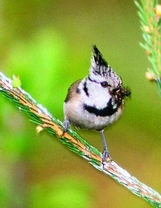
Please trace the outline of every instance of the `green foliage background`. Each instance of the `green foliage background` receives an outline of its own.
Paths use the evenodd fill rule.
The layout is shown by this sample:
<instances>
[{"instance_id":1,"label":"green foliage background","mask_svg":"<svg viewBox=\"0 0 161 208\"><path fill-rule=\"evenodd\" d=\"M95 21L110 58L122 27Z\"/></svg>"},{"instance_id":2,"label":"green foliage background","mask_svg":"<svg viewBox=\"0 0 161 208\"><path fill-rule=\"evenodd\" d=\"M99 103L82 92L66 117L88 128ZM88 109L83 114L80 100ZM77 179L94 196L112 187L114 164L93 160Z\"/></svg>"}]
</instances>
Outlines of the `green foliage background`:
<instances>
[{"instance_id":1,"label":"green foliage background","mask_svg":"<svg viewBox=\"0 0 161 208\"><path fill-rule=\"evenodd\" d=\"M27 91L40 103L47 107L52 114L63 121L63 102L69 86L72 82L87 75L90 62L92 45L96 44L108 62L122 78L125 84L132 89L132 98L127 100L125 111L121 119L114 125L107 129L105 133L110 151L114 160L146 184L161 192L161 180L160 176L161 168L161 153L160 149L161 143L160 125L161 111L161 101L155 85L150 83L145 77L145 72L149 64L145 53L138 43L142 40L137 9L132 1L109 0L91 1L72 0L62 1L39 0L17 1L1 0L0 5L0 63L1 71L11 78L13 74L20 76L23 88ZM37 135L33 124L10 103L0 95L0 102L1 106L0 117L0 207L14 207L18 208L25 207L44 208L48 207L61 208L68 207L72 208L123 207L138 207L142 208L151 207L147 203L133 195L106 176L95 170L88 164L65 147L55 139L52 139L45 131ZM78 132L93 145L102 150L102 143L98 133L81 130Z\"/></svg>"}]
</instances>

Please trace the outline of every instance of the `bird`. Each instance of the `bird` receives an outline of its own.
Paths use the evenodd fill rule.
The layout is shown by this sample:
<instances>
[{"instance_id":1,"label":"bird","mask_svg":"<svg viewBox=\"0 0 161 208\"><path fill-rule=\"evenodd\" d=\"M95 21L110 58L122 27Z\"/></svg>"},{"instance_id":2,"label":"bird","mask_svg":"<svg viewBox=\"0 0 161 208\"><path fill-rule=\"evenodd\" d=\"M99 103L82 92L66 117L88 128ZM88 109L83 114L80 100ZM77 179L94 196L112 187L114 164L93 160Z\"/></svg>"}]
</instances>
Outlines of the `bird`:
<instances>
[{"instance_id":1,"label":"bird","mask_svg":"<svg viewBox=\"0 0 161 208\"><path fill-rule=\"evenodd\" d=\"M94 130L99 131L103 144L102 161L105 162L110 158L110 161L112 158L109 152L104 133L104 128L112 124L119 119L124 110L125 102L125 98L131 96L131 91L128 87L124 87L121 77L116 74L116 73L103 57L101 53L95 45L93 45L92 55L90 68L89 73L85 78L75 81L69 88L64 103L64 120L63 125L65 133L69 128L70 124L81 129Z\"/></svg>"}]
</instances>

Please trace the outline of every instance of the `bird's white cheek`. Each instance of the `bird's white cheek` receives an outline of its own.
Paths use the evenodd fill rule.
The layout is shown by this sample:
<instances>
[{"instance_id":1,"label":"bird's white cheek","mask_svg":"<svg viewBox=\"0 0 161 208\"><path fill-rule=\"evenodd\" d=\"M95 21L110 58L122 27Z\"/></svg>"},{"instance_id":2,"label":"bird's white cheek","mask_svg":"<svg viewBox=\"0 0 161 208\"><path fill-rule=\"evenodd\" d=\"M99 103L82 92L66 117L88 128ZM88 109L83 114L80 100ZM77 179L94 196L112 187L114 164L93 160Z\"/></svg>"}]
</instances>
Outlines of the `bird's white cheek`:
<instances>
[{"instance_id":1,"label":"bird's white cheek","mask_svg":"<svg viewBox=\"0 0 161 208\"><path fill-rule=\"evenodd\" d=\"M107 94L104 94L100 96L99 95L95 96L94 101L95 106L99 109L106 107L108 102L109 102L109 101L111 97L111 94L110 96L107 92Z\"/></svg>"},{"instance_id":2,"label":"bird's white cheek","mask_svg":"<svg viewBox=\"0 0 161 208\"><path fill-rule=\"evenodd\" d=\"M107 89L102 91L100 90L96 91L96 90L91 91L90 96L88 97L83 98L84 101L85 99L85 104L88 104L86 105L97 107L99 109L106 107L111 97L111 96L108 91Z\"/></svg>"}]
</instances>

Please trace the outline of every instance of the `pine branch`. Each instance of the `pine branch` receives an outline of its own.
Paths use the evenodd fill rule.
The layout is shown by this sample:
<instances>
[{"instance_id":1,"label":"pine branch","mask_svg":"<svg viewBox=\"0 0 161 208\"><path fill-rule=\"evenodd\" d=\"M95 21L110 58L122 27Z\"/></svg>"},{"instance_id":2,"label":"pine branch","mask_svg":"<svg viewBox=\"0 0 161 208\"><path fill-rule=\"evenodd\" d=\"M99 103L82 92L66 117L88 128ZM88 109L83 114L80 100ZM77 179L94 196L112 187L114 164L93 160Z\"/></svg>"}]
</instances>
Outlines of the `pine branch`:
<instances>
[{"instance_id":1,"label":"pine branch","mask_svg":"<svg viewBox=\"0 0 161 208\"><path fill-rule=\"evenodd\" d=\"M157 84L159 89L160 95L161 93L161 5L158 4L158 0L140 0L141 3L138 3L138 1L135 1L135 3L138 8L139 9L138 14L140 18L140 21L144 43L140 43L141 47L143 47L146 51L146 53L151 64L151 68L148 68L148 72L146 72L146 77L151 81L156 81Z\"/></svg>"},{"instance_id":2,"label":"pine branch","mask_svg":"<svg viewBox=\"0 0 161 208\"><path fill-rule=\"evenodd\" d=\"M35 123L40 126L52 135L57 137L61 142L69 147L69 149L88 161L92 165L97 169L110 176L117 182L125 187L129 190L134 194L144 199L149 203L155 207L161 207L161 195L154 190L142 183L137 179L131 175L125 170L120 167L113 161L102 162L102 155L97 149L93 147L82 138L75 132L71 130L67 130L69 131L64 134L62 126L62 122L55 118L50 114L46 108L39 104L26 92L21 88L17 82L14 82L9 79L0 72L0 92L17 106L19 110L23 112L29 116L31 121Z\"/></svg>"}]
</instances>

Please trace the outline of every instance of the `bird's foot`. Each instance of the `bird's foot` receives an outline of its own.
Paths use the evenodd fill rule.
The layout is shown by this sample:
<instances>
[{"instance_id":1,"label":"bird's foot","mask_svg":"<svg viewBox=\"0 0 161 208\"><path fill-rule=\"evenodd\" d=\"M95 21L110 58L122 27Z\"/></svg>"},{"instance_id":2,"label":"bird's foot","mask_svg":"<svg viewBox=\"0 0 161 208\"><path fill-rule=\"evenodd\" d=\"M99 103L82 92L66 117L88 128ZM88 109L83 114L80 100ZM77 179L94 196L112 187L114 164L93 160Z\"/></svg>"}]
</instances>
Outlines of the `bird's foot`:
<instances>
[{"instance_id":1,"label":"bird's foot","mask_svg":"<svg viewBox=\"0 0 161 208\"><path fill-rule=\"evenodd\" d=\"M63 122L63 132L62 136L67 132L70 124L69 120L65 118Z\"/></svg>"},{"instance_id":2,"label":"bird's foot","mask_svg":"<svg viewBox=\"0 0 161 208\"><path fill-rule=\"evenodd\" d=\"M112 158L107 150L105 149L102 154L102 161L103 163L107 162L111 162L112 160Z\"/></svg>"}]
</instances>

